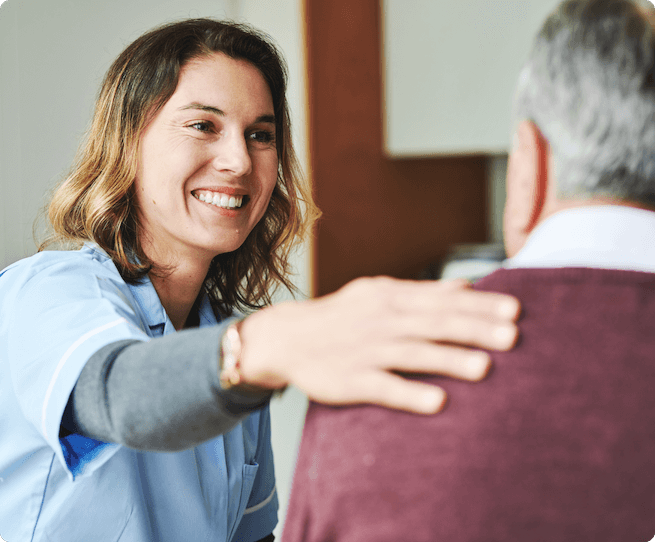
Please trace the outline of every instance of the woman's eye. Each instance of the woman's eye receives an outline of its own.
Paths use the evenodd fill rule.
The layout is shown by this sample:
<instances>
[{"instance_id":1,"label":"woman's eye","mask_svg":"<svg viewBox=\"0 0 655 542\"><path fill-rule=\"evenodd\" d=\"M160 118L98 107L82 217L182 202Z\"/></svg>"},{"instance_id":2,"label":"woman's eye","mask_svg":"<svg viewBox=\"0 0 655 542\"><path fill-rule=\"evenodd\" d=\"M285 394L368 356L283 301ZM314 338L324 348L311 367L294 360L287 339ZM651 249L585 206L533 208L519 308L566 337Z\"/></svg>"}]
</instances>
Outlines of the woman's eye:
<instances>
[{"instance_id":1,"label":"woman's eye","mask_svg":"<svg viewBox=\"0 0 655 542\"><path fill-rule=\"evenodd\" d=\"M203 121L198 121L189 125L189 127L201 132L211 132L213 128L213 126L211 122Z\"/></svg>"},{"instance_id":2,"label":"woman's eye","mask_svg":"<svg viewBox=\"0 0 655 542\"><path fill-rule=\"evenodd\" d=\"M249 140L259 143L268 144L273 144L275 141L275 134L273 131L263 130L259 130L250 134L248 137Z\"/></svg>"}]
</instances>

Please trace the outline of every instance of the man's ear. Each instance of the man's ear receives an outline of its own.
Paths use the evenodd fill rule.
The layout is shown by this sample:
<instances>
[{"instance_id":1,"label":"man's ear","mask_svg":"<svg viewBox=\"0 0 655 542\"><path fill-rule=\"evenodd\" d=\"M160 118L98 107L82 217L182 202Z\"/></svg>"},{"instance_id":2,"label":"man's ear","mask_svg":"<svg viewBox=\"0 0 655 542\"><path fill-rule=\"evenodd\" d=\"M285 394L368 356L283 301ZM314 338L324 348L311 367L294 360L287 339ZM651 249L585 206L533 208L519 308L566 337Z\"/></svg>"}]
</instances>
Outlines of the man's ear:
<instances>
[{"instance_id":1,"label":"man's ear","mask_svg":"<svg viewBox=\"0 0 655 542\"><path fill-rule=\"evenodd\" d=\"M504 214L505 243L508 255L512 256L522 247L529 234L538 223L546 200L548 171L549 146L547 141L533 122L525 120L518 125L514 140L513 148L509 158L506 185L507 196Z\"/></svg>"}]
</instances>

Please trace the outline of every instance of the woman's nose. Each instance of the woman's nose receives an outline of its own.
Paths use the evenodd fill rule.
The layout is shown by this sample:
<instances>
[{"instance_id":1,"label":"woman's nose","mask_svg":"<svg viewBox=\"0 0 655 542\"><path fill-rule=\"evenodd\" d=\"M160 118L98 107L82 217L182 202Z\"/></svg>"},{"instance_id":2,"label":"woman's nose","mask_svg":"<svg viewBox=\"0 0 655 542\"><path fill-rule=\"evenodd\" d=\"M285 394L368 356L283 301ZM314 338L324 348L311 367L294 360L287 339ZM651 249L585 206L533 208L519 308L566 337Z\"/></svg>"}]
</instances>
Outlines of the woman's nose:
<instances>
[{"instance_id":1,"label":"woman's nose","mask_svg":"<svg viewBox=\"0 0 655 542\"><path fill-rule=\"evenodd\" d=\"M214 167L221 172L228 173L238 177L247 176L252 170L252 162L247 143L243 135L234 134L236 135L226 135L216 144L216 155L213 161Z\"/></svg>"}]
</instances>

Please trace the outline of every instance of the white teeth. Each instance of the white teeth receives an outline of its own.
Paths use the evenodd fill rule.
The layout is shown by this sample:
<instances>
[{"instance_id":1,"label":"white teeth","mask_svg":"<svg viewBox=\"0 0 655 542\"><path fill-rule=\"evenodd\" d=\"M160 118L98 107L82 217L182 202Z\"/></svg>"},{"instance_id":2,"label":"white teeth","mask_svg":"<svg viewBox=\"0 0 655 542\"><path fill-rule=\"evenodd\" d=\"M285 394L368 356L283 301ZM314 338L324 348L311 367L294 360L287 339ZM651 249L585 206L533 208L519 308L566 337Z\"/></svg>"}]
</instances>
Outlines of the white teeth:
<instances>
[{"instance_id":1,"label":"white teeth","mask_svg":"<svg viewBox=\"0 0 655 542\"><path fill-rule=\"evenodd\" d=\"M230 209L240 208L243 202L243 196L228 196L227 194L206 192L201 192L197 193L194 193L194 196L201 201L223 208Z\"/></svg>"}]
</instances>

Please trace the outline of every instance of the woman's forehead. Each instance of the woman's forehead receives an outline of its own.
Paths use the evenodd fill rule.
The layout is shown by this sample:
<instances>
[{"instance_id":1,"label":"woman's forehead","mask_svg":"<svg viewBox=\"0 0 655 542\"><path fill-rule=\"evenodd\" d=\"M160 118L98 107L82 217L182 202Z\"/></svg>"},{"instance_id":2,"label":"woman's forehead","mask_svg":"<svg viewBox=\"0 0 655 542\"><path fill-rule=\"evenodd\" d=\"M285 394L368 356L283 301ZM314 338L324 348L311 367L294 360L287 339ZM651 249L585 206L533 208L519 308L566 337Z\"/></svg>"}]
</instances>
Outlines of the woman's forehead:
<instances>
[{"instance_id":1,"label":"woman's forehead","mask_svg":"<svg viewBox=\"0 0 655 542\"><path fill-rule=\"evenodd\" d=\"M176 88L170 99L183 100L190 100L202 103L203 99L233 100L239 100L253 106L257 105L261 107L270 109L270 114L273 114L273 102L269 86L259 69L247 60L232 58L222 53L212 53L212 54L194 58L182 67Z\"/></svg>"}]
</instances>

